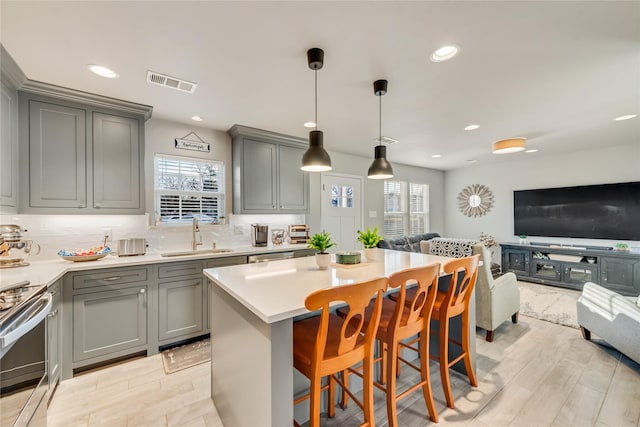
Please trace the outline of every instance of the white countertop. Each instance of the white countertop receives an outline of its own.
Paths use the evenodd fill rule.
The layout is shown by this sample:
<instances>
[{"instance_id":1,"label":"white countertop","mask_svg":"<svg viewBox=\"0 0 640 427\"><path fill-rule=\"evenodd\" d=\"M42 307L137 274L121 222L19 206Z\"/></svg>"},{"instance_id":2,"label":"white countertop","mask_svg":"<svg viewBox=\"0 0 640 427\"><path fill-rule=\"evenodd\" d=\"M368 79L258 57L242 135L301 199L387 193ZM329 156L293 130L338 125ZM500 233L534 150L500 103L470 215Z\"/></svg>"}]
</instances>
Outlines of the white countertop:
<instances>
[{"instance_id":1,"label":"white countertop","mask_svg":"<svg viewBox=\"0 0 640 427\"><path fill-rule=\"evenodd\" d=\"M0 290L10 286L18 281L28 280L33 284L42 284L51 285L67 272L119 267L198 260L222 258L236 256L283 252L306 249L307 244L285 244L276 246L270 245L265 247L237 246L230 245L224 247L234 251L216 254L204 254L170 257L163 257L159 254L170 251L156 252L148 252L144 255L121 257L109 255L99 260L83 262L74 262L61 259L42 261L26 260L31 265L22 267L0 269Z\"/></svg>"},{"instance_id":2,"label":"white countertop","mask_svg":"<svg viewBox=\"0 0 640 427\"><path fill-rule=\"evenodd\" d=\"M213 283L226 291L266 323L272 323L310 312L304 307L304 301L307 295L316 290L328 287L338 286L389 275L402 269L417 267L437 262L444 263L452 258L419 253L380 249L376 249L376 261L363 260L361 264L350 266L341 266L334 264L336 255L332 255L332 263L327 270L319 270L314 257L306 257L254 264L205 269L204 273Z\"/></svg>"}]
</instances>

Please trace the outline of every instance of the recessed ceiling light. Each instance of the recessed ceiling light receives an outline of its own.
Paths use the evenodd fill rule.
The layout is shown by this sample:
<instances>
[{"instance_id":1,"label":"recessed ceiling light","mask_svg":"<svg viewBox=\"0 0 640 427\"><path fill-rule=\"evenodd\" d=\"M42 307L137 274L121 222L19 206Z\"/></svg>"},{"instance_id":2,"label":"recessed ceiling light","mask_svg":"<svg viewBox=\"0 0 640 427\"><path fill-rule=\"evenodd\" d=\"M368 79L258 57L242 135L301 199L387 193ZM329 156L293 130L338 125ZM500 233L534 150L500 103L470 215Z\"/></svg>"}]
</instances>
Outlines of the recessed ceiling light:
<instances>
[{"instance_id":1,"label":"recessed ceiling light","mask_svg":"<svg viewBox=\"0 0 640 427\"><path fill-rule=\"evenodd\" d=\"M199 116L196 115L191 118L191 119L195 121L201 122L204 120Z\"/></svg>"},{"instance_id":2,"label":"recessed ceiling light","mask_svg":"<svg viewBox=\"0 0 640 427\"><path fill-rule=\"evenodd\" d=\"M525 153L534 153L538 151L537 149L528 149L530 150L525 150Z\"/></svg>"},{"instance_id":3,"label":"recessed ceiling light","mask_svg":"<svg viewBox=\"0 0 640 427\"><path fill-rule=\"evenodd\" d=\"M87 66L92 72L100 76L108 78L117 78L118 74L112 70L106 67L99 65L91 64Z\"/></svg>"},{"instance_id":4,"label":"recessed ceiling light","mask_svg":"<svg viewBox=\"0 0 640 427\"><path fill-rule=\"evenodd\" d=\"M443 157L439 154L435 154L430 157L434 158L439 158Z\"/></svg>"},{"instance_id":5,"label":"recessed ceiling light","mask_svg":"<svg viewBox=\"0 0 640 427\"><path fill-rule=\"evenodd\" d=\"M304 127L308 128L312 128L316 127L316 123L311 121L304 123Z\"/></svg>"},{"instance_id":6,"label":"recessed ceiling light","mask_svg":"<svg viewBox=\"0 0 640 427\"><path fill-rule=\"evenodd\" d=\"M471 124L465 127L464 126L464 130L469 131L478 129L480 126L476 124Z\"/></svg>"},{"instance_id":7,"label":"recessed ceiling light","mask_svg":"<svg viewBox=\"0 0 640 427\"><path fill-rule=\"evenodd\" d=\"M464 161L467 161L465 162L471 163L475 163L479 160L475 159L468 159Z\"/></svg>"},{"instance_id":8,"label":"recessed ceiling light","mask_svg":"<svg viewBox=\"0 0 640 427\"><path fill-rule=\"evenodd\" d=\"M625 115L618 117L613 120L617 121L621 121L631 119L637 117L637 115L636 114L633 114L629 115Z\"/></svg>"},{"instance_id":9,"label":"recessed ceiling light","mask_svg":"<svg viewBox=\"0 0 640 427\"><path fill-rule=\"evenodd\" d=\"M459 47L455 45L447 45L449 46L444 46L436 50L431 54L430 59L434 62L442 62L448 60L452 58L459 53Z\"/></svg>"}]
</instances>

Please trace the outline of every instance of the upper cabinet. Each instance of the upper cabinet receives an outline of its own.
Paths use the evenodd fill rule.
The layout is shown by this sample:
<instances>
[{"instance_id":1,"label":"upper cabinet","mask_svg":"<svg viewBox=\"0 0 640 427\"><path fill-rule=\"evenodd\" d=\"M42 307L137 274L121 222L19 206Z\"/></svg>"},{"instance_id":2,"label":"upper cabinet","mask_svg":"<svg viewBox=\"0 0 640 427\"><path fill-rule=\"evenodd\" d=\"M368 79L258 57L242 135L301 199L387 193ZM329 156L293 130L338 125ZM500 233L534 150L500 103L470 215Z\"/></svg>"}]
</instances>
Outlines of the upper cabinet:
<instances>
[{"instance_id":1,"label":"upper cabinet","mask_svg":"<svg viewBox=\"0 0 640 427\"><path fill-rule=\"evenodd\" d=\"M307 142L299 138L238 125L234 125L228 132L233 139L233 211L237 214L262 214L267 213L290 214L309 213L309 174L301 170L302 157L307 147Z\"/></svg>"},{"instance_id":2,"label":"upper cabinet","mask_svg":"<svg viewBox=\"0 0 640 427\"><path fill-rule=\"evenodd\" d=\"M30 213L89 214L144 214L144 171L143 167L144 115L136 112L107 109L102 105L46 96L36 93L19 91L20 157L28 162L28 167L21 168L19 181L20 201L20 212Z\"/></svg>"},{"instance_id":3,"label":"upper cabinet","mask_svg":"<svg viewBox=\"0 0 640 427\"><path fill-rule=\"evenodd\" d=\"M0 43L0 213L16 213L18 208L18 96L17 89L24 81L22 72L2 45Z\"/></svg>"}]
</instances>

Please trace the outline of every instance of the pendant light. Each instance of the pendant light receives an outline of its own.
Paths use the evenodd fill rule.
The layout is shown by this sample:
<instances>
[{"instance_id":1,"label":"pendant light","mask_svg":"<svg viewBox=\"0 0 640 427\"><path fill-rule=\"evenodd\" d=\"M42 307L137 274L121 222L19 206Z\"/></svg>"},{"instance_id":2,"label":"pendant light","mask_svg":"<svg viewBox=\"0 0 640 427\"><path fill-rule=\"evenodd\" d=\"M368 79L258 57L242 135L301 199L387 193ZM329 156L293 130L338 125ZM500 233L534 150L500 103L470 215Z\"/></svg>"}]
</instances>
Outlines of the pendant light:
<instances>
[{"instance_id":1,"label":"pendant light","mask_svg":"<svg viewBox=\"0 0 640 427\"><path fill-rule=\"evenodd\" d=\"M302 164L301 169L305 171L318 172L330 171L332 169L331 160L327 152L323 147L323 132L317 129L317 71L323 67L324 51L318 48L312 48L307 51L308 67L314 71L315 75L315 129L309 132L309 147L302 157Z\"/></svg>"},{"instance_id":2,"label":"pendant light","mask_svg":"<svg viewBox=\"0 0 640 427\"><path fill-rule=\"evenodd\" d=\"M375 158L368 170L368 178L373 179L388 179L393 177L393 172L391 164L386 159L386 147L382 144L381 121L382 123L381 114L381 98L387 91L387 80L378 80L373 83L374 90L374 94L380 98L379 121L379 136L378 143L380 144L375 147L374 151Z\"/></svg>"}]
</instances>

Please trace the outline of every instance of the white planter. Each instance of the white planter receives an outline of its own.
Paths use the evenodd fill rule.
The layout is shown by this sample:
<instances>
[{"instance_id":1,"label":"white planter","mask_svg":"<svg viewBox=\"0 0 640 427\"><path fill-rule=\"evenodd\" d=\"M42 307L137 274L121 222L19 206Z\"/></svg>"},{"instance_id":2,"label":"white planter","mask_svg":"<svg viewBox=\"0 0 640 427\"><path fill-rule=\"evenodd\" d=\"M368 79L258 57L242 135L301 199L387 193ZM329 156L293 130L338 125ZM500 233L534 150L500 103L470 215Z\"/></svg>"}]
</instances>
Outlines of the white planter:
<instances>
[{"instance_id":1,"label":"white planter","mask_svg":"<svg viewBox=\"0 0 640 427\"><path fill-rule=\"evenodd\" d=\"M331 259L331 255L329 253L323 254L318 252L315 256L317 265L320 270L323 270L327 269L330 263Z\"/></svg>"},{"instance_id":2,"label":"white planter","mask_svg":"<svg viewBox=\"0 0 640 427\"><path fill-rule=\"evenodd\" d=\"M364 248L364 255L367 260L372 261L377 260L379 255L380 255L379 250L376 248Z\"/></svg>"}]
</instances>

